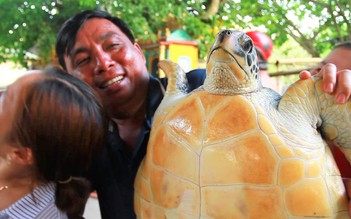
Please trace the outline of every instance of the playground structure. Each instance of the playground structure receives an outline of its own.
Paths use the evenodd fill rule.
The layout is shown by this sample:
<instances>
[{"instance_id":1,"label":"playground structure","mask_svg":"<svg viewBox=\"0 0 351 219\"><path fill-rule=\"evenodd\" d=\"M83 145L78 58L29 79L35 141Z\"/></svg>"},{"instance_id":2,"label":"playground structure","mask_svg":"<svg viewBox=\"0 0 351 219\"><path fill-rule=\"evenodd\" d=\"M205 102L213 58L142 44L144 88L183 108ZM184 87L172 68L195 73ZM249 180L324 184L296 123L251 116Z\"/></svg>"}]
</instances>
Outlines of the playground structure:
<instances>
[{"instance_id":1,"label":"playground structure","mask_svg":"<svg viewBox=\"0 0 351 219\"><path fill-rule=\"evenodd\" d=\"M179 64L186 72L199 67L198 52L198 43L191 38L184 30L180 29L176 29L170 33L167 31L165 38L160 38L159 42L144 44L140 44L143 50L146 58L146 64L149 72L153 75L160 78L165 77L164 73L158 69L157 65L159 60L168 59L173 61Z\"/></svg>"}]
</instances>

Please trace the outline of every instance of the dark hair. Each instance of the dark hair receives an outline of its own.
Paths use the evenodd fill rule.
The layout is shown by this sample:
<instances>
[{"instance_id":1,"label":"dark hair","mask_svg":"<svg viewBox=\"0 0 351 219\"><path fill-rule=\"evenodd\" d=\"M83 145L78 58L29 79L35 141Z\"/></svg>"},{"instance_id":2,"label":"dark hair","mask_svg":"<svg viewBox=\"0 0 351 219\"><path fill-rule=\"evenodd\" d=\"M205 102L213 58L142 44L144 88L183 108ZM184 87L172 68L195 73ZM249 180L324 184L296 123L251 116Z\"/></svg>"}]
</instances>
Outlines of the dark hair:
<instances>
[{"instance_id":1,"label":"dark hair","mask_svg":"<svg viewBox=\"0 0 351 219\"><path fill-rule=\"evenodd\" d=\"M339 48L351 49L351 42L343 42L345 43L340 43L335 46L334 49Z\"/></svg>"},{"instance_id":2,"label":"dark hair","mask_svg":"<svg viewBox=\"0 0 351 219\"><path fill-rule=\"evenodd\" d=\"M84 206L90 192L89 185L86 180L78 178L69 179L80 176L87 171L96 156L105 144L107 125L106 115L100 102L92 89L84 82L68 74L60 72L57 68L50 68L37 80L27 86L25 86L17 99L13 125L9 137L10 142L18 146L31 148L33 156L36 176L42 182L57 182L56 199L56 205L71 218L77 218ZM67 183L60 183L60 181L67 181Z\"/></svg>"},{"instance_id":3,"label":"dark hair","mask_svg":"<svg viewBox=\"0 0 351 219\"><path fill-rule=\"evenodd\" d=\"M92 18L101 18L106 19L110 21L116 25L128 37L132 43L135 43L135 39L130 29L126 23L120 18L111 16L110 14L104 11L98 10L87 10L79 13L73 16L66 21L62 26L58 34L56 42L56 54L58 58L59 64L66 70L66 66L64 60L64 55L70 52L74 46L76 40L76 36L78 31L83 24L88 20Z\"/></svg>"}]
</instances>

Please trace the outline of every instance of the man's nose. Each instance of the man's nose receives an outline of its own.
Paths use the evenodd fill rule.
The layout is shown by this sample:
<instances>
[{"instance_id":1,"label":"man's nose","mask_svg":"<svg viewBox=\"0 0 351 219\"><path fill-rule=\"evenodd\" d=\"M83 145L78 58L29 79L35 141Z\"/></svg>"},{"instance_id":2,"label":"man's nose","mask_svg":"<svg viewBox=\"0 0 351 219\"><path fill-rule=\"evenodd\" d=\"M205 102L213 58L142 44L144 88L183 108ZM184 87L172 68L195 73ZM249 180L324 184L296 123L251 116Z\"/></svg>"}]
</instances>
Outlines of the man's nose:
<instances>
[{"instance_id":1,"label":"man's nose","mask_svg":"<svg viewBox=\"0 0 351 219\"><path fill-rule=\"evenodd\" d=\"M110 54L104 51L97 51L95 55L96 55L95 58L96 62L95 71L94 69L95 74L101 74L105 72L111 67L113 66L113 61Z\"/></svg>"}]
</instances>

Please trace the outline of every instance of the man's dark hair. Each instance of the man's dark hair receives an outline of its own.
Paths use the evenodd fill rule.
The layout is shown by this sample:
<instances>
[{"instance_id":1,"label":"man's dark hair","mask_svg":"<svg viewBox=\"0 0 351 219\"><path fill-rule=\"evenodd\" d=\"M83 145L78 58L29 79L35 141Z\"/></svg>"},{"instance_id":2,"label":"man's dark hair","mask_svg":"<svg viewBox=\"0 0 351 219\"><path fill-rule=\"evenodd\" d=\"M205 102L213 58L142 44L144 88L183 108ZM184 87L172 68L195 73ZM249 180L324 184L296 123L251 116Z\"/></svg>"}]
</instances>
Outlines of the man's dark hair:
<instances>
[{"instance_id":1,"label":"man's dark hair","mask_svg":"<svg viewBox=\"0 0 351 219\"><path fill-rule=\"evenodd\" d=\"M74 46L76 39L77 32L86 21L92 18L101 18L106 19L110 21L120 28L121 31L129 38L132 43L135 43L135 39L132 32L126 23L120 18L111 16L110 14L104 11L98 10L85 10L73 16L66 21L62 26L58 34L56 42L56 54L58 58L59 64L66 70L66 66L64 60L64 55L70 52Z\"/></svg>"},{"instance_id":2,"label":"man's dark hair","mask_svg":"<svg viewBox=\"0 0 351 219\"><path fill-rule=\"evenodd\" d=\"M340 43L335 46L334 49L336 48L340 48L351 49L351 42L343 42L345 43Z\"/></svg>"}]
</instances>

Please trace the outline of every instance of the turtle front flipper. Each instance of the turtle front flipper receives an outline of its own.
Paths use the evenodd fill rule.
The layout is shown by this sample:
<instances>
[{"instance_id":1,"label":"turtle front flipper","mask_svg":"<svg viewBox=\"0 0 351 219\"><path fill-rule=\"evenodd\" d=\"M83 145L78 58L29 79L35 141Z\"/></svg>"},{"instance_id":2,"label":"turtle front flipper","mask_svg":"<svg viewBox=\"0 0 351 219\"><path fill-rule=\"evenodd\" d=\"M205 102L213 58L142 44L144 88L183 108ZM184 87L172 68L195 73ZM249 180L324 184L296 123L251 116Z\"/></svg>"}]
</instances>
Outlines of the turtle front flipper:
<instances>
[{"instance_id":1,"label":"turtle front flipper","mask_svg":"<svg viewBox=\"0 0 351 219\"><path fill-rule=\"evenodd\" d=\"M283 96L279 105L279 111L284 112L289 118L294 117L302 127L309 125L320 131L325 140L331 140L335 145L351 152L351 101L350 100L343 104L339 104L335 102L334 96L324 92L322 88L322 79L315 76L307 80L300 80L291 86L289 88ZM348 153L347 157L351 161L351 153ZM293 123L293 118L288 121ZM306 130L302 130L302 132L306 132Z\"/></svg>"},{"instance_id":2,"label":"turtle front flipper","mask_svg":"<svg viewBox=\"0 0 351 219\"><path fill-rule=\"evenodd\" d=\"M333 96L325 93L322 89L322 80L319 80L316 85L318 98L318 101L320 105L320 109L322 121L323 121L320 128L323 136L327 139L332 141L336 146L340 148L349 162L351 163L351 101L349 100L343 104L337 104Z\"/></svg>"},{"instance_id":3,"label":"turtle front flipper","mask_svg":"<svg viewBox=\"0 0 351 219\"><path fill-rule=\"evenodd\" d=\"M324 137L331 141L338 146L346 149L351 150L351 101L349 100L343 104L337 104L333 96L325 93L322 89L322 82L320 79L316 84L316 93L318 101L320 106L320 110L322 121L323 121L320 128L322 133ZM351 153L348 158L350 161L351 157Z\"/></svg>"},{"instance_id":4,"label":"turtle front flipper","mask_svg":"<svg viewBox=\"0 0 351 219\"><path fill-rule=\"evenodd\" d=\"M169 60L160 60L158 64L159 68L165 72L168 82L166 91L164 97L155 114L160 112L173 105L178 102L181 98L185 97L187 93L188 83L184 70L176 63Z\"/></svg>"}]
</instances>

